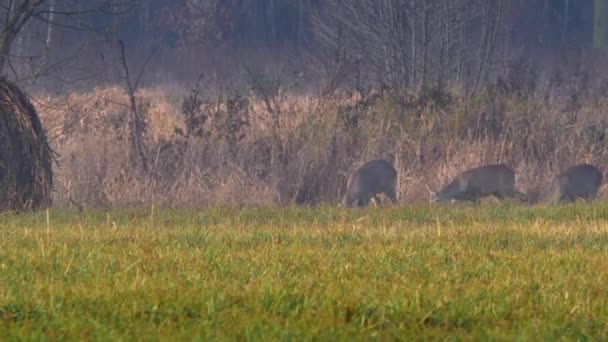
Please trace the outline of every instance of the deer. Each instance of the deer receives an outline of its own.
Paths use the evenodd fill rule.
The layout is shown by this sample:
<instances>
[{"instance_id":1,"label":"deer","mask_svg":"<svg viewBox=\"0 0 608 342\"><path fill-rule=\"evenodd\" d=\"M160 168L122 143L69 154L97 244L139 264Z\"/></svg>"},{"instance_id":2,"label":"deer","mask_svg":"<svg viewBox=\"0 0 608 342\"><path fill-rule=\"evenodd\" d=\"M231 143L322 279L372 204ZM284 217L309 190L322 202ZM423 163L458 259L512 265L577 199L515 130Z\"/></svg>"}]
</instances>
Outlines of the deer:
<instances>
[{"instance_id":1,"label":"deer","mask_svg":"<svg viewBox=\"0 0 608 342\"><path fill-rule=\"evenodd\" d=\"M515 187L515 175L512 169L503 164L490 164L481 166L467 170L457 175L451 182L446 185L438 192L432 190L427 182L427 188L430 193L430 203L442 202L469 201L479 203L480 198L492 195L501 200L508 198L513 198L528 202L527 195L519 191Z\"/></svg>"},{"instance_id":2,"label":"deer","mask_svg":"<svg viewBox=\"0 0 608 342\"><path fill-rule=\"evenodd\" d=\"M377 203L381 203L377 195L383 193L391 200L393 204L397 204L397 172L391 163L385 160L378 159L365 162L354 171L348 178L346 192L343 198L342 204L346 207L366 207L372 199Z\"/></svg>"},{"instance_id":3,"label":"deer","mask_svg":"<svg viewBox=\"0 0 608 342\"><path fill-rule=\"evenodd\" d=\"M554 205L560 203L564 203L575 202L577 198L581 198L588 202L595 200L603 179L603 174L598 168L590 164L578 164L568 168L554 177L544 197L543 203L549 205Z\"/></svg>"}]
</instances>

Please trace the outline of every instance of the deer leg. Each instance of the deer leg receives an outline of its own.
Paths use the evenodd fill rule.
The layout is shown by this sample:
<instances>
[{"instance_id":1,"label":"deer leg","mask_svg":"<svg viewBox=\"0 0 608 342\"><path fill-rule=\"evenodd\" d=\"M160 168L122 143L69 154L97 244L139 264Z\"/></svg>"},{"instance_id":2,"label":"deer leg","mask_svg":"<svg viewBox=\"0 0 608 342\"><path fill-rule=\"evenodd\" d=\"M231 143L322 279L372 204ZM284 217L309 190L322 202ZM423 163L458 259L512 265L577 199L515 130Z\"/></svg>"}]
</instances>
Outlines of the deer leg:
<instances>
[{"instance_id":1,"label":"deer leg","mask_svg":"<svg viewBox=\"0 0 608 342\"><path fill-rule=\"evenodd\" d=\"M380 205L381 203L381 201L377 194L373 194L371 197L370 201L373 201L376 207Z\"/></svg>"},{"instance_id":2,"label":"deer leg","mask_svg":"<svg viewBox=\"0 0 608 342\"><path fill-rule=\"evenodd\" d=\"M502 200L501 201L505 199L505 197L512 197L510 196L506 196L501 193L501 192L497 192L493 194L495 198L496 197L498 200Z\"/></svg>"},{"instance_id":3,"label":"deer leg","mask_svg":"<svg viewBox=\"0 0 608 342\"><path fill-rule=\"evenodd\" d=\"M528 196L527 196L523 193L518 191L515 189L511 189L506 192L507 193L502 194L503 196L520 200L524 202L527 202L528 200Z\"/></svg>"},{"instance_id":4,"label":"deer leg","mask_svg":"<svg viewBox=\"0 0 608 342\"><path fill-rule=\"evenodd\" d=\"M530 201L529 196L517 190L514 190L515 196L520 199L520 200L524 202L528 202Z\"/></svg>"},{"instance_id":5,"label":"deer leg","mask_svg":"<svg viewBox=\"0 0 608 342\"><path fill-rule=\"evenodd\" d=\"M356 202L356 206L360 208L367 206L369 202L369 200L365 200L361 198L358 198Z\"/></svg>"},{"instance_id":6,"label":"deer leg","mask_svg":"<svg viewBox=\"0 0 608 342\"><path fill-rule=\"evenodd\" d=\"M385 193L389 199L390 199L393 204L397 204L397 199L396 194L394 189L390 189L390 190L385 192Z\"/></svg>"},{"instance_id":7,"label":"deer leg","mask_svg":"<svg viewBox=\"0 0 608 342\"><path fill-rule=\"evenodd\" d=\"M593 192L588 195L587 200L589 202L594 201L597 197L597 192Z\"/></svg>"},{"instance_id":8,"label":"deer leg","mask_svg":"<svg viewBox=\"0 0 608 342\"><path fill-rule=\"evenodd\" d=\"M462 199L470 202L477 205L480 203L480 197L478 196L471 195L463 198Z\"/></svg>"}]
</instances>

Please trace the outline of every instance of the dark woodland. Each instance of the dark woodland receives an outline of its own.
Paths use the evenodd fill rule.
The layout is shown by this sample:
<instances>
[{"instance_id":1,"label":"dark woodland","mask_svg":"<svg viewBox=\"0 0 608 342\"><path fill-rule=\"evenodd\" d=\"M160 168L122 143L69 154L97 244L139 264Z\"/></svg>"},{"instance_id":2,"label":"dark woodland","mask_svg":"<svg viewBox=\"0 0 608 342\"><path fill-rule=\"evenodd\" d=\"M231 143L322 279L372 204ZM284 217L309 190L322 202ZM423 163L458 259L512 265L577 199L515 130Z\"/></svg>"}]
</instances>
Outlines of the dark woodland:
<instances>
[{"instance_id":1,"label":"dark woodland","mask_svg":"<svg viewBox=\"0 0 608 342\"><path fill-rule=\"evenodd\" d=\"M384 0L379 2L367 0L242 0L238 1L196 0L4 0L0 12L4 25L0 42L0 66L5 74L32 84L42 83L67 90L74 81L96 86L101 82L116 82L120 77L120 67L113 57L118 53L117 41L123 41L133 61L142 61L154 55L143 77L146 82L177 81L194 81L201 72L218 74L217 78L227 78L245 67L267 70L280 66L308 75L312 81L323 68L331 70L341 69L351 78L391 87L413 87L426 85L467 82L474 86L510 72L514 64L527 64L539 72L544 72L592 50L608 44L603 1L581 0L512 0Z\"/></svg>"}]
</instances>

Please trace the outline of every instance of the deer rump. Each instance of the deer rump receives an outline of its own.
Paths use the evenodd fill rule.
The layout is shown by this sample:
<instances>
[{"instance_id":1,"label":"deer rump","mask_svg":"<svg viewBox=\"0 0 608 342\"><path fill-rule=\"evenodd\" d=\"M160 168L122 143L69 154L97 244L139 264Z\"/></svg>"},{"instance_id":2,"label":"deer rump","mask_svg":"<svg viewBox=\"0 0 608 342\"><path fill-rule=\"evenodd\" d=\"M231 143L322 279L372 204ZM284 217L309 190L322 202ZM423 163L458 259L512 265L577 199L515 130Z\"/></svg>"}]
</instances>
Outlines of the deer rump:
<instances>
[{"instance_id":1,"label":"deer rump","mask_svg":"<svg viewBox=\"0 0 608 342\"><path fill-rule=\"evenodd\" d=\"M569 168L555 177L549 187L545 199L545 204L552 204L574 202L578 198L582 198L587 201L593 201L596 197L603 179L603 173L596 167L589 164L580 164Z\"/></svg>"},{"instance_id":2,"label":"deer rump","mask_svg":"<svg viewBox=\"0 0 608 342\"><path fill-rule=\"evenodd\" d=\"M361 207L366 206L373 197L378 202L377 195L383 193L394 203L397 203L396 190L396 186L397 172L390 162L383 160L372 160L363 164L354 171L350 176L348 180L346 193L343 199L343 205L350 207L354 206Z\"/></svg>"}]
</instances>

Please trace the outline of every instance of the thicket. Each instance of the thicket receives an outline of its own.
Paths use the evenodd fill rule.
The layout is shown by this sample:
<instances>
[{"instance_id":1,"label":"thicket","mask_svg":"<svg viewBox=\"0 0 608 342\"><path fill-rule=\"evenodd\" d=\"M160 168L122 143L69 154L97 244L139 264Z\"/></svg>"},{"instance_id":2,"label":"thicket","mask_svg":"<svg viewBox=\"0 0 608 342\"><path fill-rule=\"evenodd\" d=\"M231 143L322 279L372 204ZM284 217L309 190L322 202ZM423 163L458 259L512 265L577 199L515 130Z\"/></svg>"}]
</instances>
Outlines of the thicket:
<instances>
[{"instance_id":1,"label":"thicket","mask_svg":"<svg viewBox=\"0 0 608 342\"><path fill-rule=\"evenodd\" d=\"M140 90L137 97L146 125L143 138L149 170L141 170L129 147L128 97L119 87L101 87L92 92L74 92L63 98L38 96L36 104L51 138L51 147L61 155L56 174L55 203L59 205L102 206L146 205L189 206L285 203L311 204L338 200L343 193L348 175L359 163L372 158L386 158L394 163L399 173L399 195L403 202L429 199L425 183L437 188L463 169L486 163L506 163L515 169L519 188L536 196L557 172L575 163L590 162L604 170L608 164L605 132L608 124L608 106L604 97L606 84L592 73L598 65L589 64L570 71L559 71L544 79L523 66L509 78L501 78L471 95L461 88L429 87L414 91L358 87L348 91L333 89L329 85L317 95L297 95L289 79L279 75L247 73L245 84L218 89L208 86L204 77L188 91L162 88Z\"/></svg>"}]
</instances>

